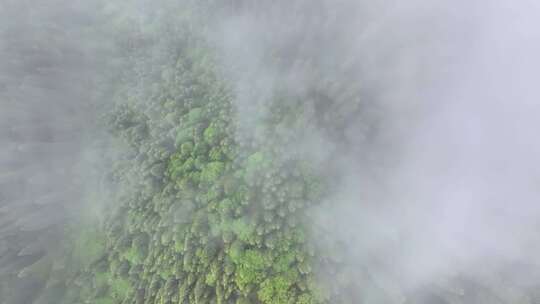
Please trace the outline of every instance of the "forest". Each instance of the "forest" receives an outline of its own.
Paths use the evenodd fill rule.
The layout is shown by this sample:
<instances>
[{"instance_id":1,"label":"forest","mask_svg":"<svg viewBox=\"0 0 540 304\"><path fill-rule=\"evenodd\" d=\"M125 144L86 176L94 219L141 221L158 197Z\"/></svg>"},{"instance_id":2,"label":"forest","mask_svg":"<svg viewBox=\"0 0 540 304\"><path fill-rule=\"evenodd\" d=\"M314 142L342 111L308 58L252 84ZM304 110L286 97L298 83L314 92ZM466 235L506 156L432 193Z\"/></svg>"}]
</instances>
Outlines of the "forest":
<instances>
[{"instance_id":1,"label":"forest","mask_svg":"<svg viewBox=\"0 0 540 304\"><path fill-rule=\"evenodd\" d=\"M342 304L355 303L454 304L540 303L538 260L492 255L473 271L467 262L441 258L430 272L415 269L436 250L423 256L403 243L415 243L417 227L389 223L407 216L406 207L377 199L380 193L366 191L400 164L399 150L384 126L401 122L388 109L381 83L365 73L374 65L381 65L381 75L391 74L386 65L399 64L390 52L371 56L353 41L353 28L367 26L370 12L352 1L308 0L247 1L243 0L67 1L0 0L0 13L18 17L0 20L0 86L0 139L5 145L0 152L0 304L230 304ZM415 215L413 225L424 219Z\"/></svg>"}]
</instances>

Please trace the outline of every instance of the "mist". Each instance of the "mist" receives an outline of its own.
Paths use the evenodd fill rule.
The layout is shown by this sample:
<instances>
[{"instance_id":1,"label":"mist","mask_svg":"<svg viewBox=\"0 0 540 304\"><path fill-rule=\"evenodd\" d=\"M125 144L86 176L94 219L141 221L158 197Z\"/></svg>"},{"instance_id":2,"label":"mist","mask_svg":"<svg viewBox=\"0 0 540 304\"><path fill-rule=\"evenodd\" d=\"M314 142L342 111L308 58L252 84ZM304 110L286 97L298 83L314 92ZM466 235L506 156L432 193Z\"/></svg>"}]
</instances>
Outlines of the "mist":
<instances>
[{"instance_id":1,"label":"mist","mask_svg":"<svg viewBox=\"0 0 540 304\"><path fill-rule=\"evenodd\" d=\"M524 299L513 288L534 290L540 281L538 252L540 243L538 232L540 222L538 140L536 136L540 107L536 85L540 62L537 55L540 44L537 22L539 5L533 1L506 2L502 1L352 1L304 3L300 1L297 9L290 3L273 4L260 10L272 17L250 12L224 18L217 40L223 51L225 65L232 67L229 75L235 82L240 119L248 132L255 130L258 122L262 121L277 87L304 97L306 109L311 106L307 91L323 84L326 77L337 83L337 91L328 91L333 103L358 104L361 110L344 107L350 116L343 139L315 127L304 132L306 137L287 146L284 155L302 155L327 170L327 174L336 180L333 194L313 212L315 226L322 226L314 234L315 242L343 241L346 258L359 273L364 269L382 285L395 285L396 295L383 301L403 302L406 295L420 293L418 301L433 302L424 295L440 288L441 282L461 278L456 291L447 293L461 294L473 284L495 290L496 298L465 297L462 303L515 303ZM307 56L285 66L264 59L273 51L287 51L299 39L313 48L303 52ZM356 94L339 91L339 82L358 88ZM361 298L379 303L382 299L368 291ZM332 240L317 240L323 231L332 235ZM331 117L338 113L324 113Z\"/></svg>"},{"instance_id":2,"label":"mist","mask_svg":"<svg viewBox=\"0 0 540 304\"><path fill-rule=\"evenodd\" d=\"M538 225L539 221L538 190L538 142L535 137L539 107L535 80L539 62L537 56L539 32L534 24L538 14L538 5L530 1L508 4L501 1L475 1L467 2L408 4L395 8L392 14L396 19L387 20L368 41L366 53L377 58L380 53L391 52L385 60L398 63L389 68L388 74L370 70L384 92L380 100L384 105L383 146L370 146L379 161L381 156L393 161L376 175L382 186L362 189L360 180L373 178L362 173L365 164L361 162L348 174L359 183L351 182L338 197L346 207L331 216L340 227L337 232L357 252L372 251L377 256L387 257L391 273L411 288L427 285L442 277L458 274L464 277L479 278L480 284L496 289L496 281L506 287L538 288ZM504 290L499 292L499 302L514 303L520 300ZM396 51L376 47L380 43L391 43ZM479 303L498 301L494 299L465 301ZM390 34L398 39L385 40Z\"/></svg>"},{"instance_id":3,"label":"mist","mask_svg":"<svg viewBox=\"0 0 540 304\"><path fill-rule=\"evenodd\" d=\"M339 270L321 262L319 279L339 292L352 292L360 303L536 303L540 277L540 142L538 138L540 111L538 84L540 65L540 3L527 0L426 1L300 0L215 5L201 33L214 49L221 75L232 91L237 126L235 137L245 155L256 148L275 152L284 162L302 158L327 180L327 193L304 214L309 218L310 241L318 248L338 248ZM124 53L111 45L113 34L88 30L108 16L94 16L97 5L83 1L0 1L1 22L0 59L0 278L0 303L28 303L33 296L25 290L44 286L44 282L24 276L24 268L60 251L66 227L80 220L81 209L99 218L106 218L103 178L109 171L105 164L113 152L124 149L110 144L98 118L116 102L103 87L122 66L114 66L111 57ZM284 100L284 109L295 108L304 118L277 128L269 127L276 98ZM141 26L157 11L166 10L165 3L141 1L129 6ZM336 276L352 273L362 290L349 291ZM487 289L494 294L486 298L474 291ZM168 45L165 35L159 42ZM282 145L273 146L277 137Z\"/></svg>"},{"instance_id":4,"label":"mist","mask_svg":"<svg viewBox=\"0 0 540 304\"><path fill-rule=\"evenodd\" d=\"M95 137L101 131L97 126L97 100L100 93L96 88L97 75L105 70L100 66L107 39L97 46L91 40L96 40L96 34L88 31L97 16L91 14L92 4L78 1L6 1L0 1L0 228L0 303L30 303L46 283L46 272L35 269L45 269L54 259L64 255L66 229L75 222L80 224L89 213L84 206L88 198L87 193L96 193L97 161Z\"/></svg>"}]
</instances>

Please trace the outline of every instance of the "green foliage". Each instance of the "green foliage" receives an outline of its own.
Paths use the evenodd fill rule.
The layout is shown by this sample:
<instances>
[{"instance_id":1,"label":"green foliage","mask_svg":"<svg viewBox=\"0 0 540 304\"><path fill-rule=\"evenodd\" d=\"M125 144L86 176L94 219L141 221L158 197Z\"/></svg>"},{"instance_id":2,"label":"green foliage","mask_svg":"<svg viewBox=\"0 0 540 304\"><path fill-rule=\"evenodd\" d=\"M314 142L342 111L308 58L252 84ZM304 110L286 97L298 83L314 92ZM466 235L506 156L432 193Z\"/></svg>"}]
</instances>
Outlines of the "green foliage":
<instances>
[{"instance_id":1,"label":"green foliage","mask_svg":"<svg viewBox=\"0 0 540 304\"><path fill-rule=\"evenodd\" d=\"M261 288L258 293L259 300L263 303L271 303L282 304L295 303L295 299L294 294L290 291L295 281L288 280L287 278L280 276L269 278L261 283Z\"/></svg>"},{"instance_id":2,"label":"green foliage","mask_svg":"<svg viewBox=\"0 0 540 304\"><path fill-rule=\"evenodd\" d=\"M290 2L295 24L302 26L297 33L307 34L276 45L271 42L283 33L295 32L271 18L272 31L253 32L261 35L256 57L261 71L251 71L233 63L233 77L228 77L230 68L215 50L215 41L208 41L213 14L250 15L253 11L262 25L287 0L265 12L264 1L197 1L193 0L107 1L97 0L96 9L102 9L105 30L115 41L108 41L116 51L106 60L117 77L104 77L109 91L103 99L114 103L104 108L104 121L113 138L114 153L103 152L111 169L103 179L103 187L115 189L104 196L107 215L103 222L68 233L72 239L61 258L39 253L30 256L20 255L20 245L36 242L35 238L21 239L9 229L17 223L2 226L4 237L1 244L0 302L12 303L11 290L21 287L4 284L3 277L12 277L23 286L47 286L35 303L74 304L90 303L107 304L236 303L240 304L425 303L413 297L405 301L398 284L382 271L369 269L372 264L352 264L344 258L344 245L334 243L324 227L316 231L310 218L311 211L330 190L331 172L320 172L335 165L334 156L322 156L312 148L312 139L321 135L332 149L346 141L364 102L356 89L357 79L347 68L359 63L328 52L312 52L325 41L338 46L339 37L326 31L331 18L341 21L333 7L325 5L321 19L304 20L297 4L308 5L314 10L325 2L313 1ZM452 290L444 289L430 301L440 303L477 303L488 287L470 288L475 285L467 281ZM237 96L237 76L259 78L272 83L270 92L259 90L257 80L249 90L249 104L244 103L245 96ZM529 296L508 301L492 296L488 303L539 302ZM465 297L465 289L473 290L474 300ZM32 77L18 77L33 85ZM378 256L367 259L377 266ZM337 77L336 73L346 75L346 82ZM56 33L62 26L47 27ZM351 144L349 154L359 153ZM5 134L17 133L8 128Z\"/></svg>"},{"instance_id":3,"label":"green foliage","mask_svg":"<svg viewBox=\"0 0 540 304\"><path fill-rule=\"evenodd\" d=\"M102 256L105 252L106 248L106 244L105 243L106 239L104 235L100 231L95 229L88 228L86 229L82 229L82 231L78 236L73 248L74 249L72 255L74 259L84 267L88 267L92 263Z\"/></svg>"},{"instance_id":4,"label":"green foliage","mask_svg":"<svg viewBox=\"0 0 540 304\"><path fill-rule=\"evenodd\" d=\"M153 42L133 51L127 59L125 80L118 87L116 101L117 105L107 117L111 133L128 147L124 155L116 158L112 173L119 195L110 202L116 206L104 224L99 247L88 250L93 259L101 257L101 262L90 265L78 278L85 283L76 301L92 303L255 303L314 303L311 290L304 274L310 273L308 258L298 264L299 253L305 252L305 212L310 203L308 196L315 184L313 175L300 160L280 157L274 147L285 144L281 139L272 134L270 126L279 122L288 112L276 106L272 119L256 127L260 136L239 141L234 96L215 61L212 50L194 25L198 22L189 13L171 10L146 21L148 26L137 38ZM309 286L302 291L297 286Z\"/></svg>"},{"instance_id":5,"label":"green foliage","mask_svg":"<svg viewBox=\"0 0 540 304\"><path fill-rule=\"evenodd\" d=\"M234 232L238 239L246 243L252 243L253 241L254 234L255 230L255 225L244 218L240 218L240 219L233 220L231 223L231 228L233 232Z\"/></svg>"},{"instance_id":6,"label":"green foliage","mask_svg":"<svg viewBox=\"0 0 540 304\"><path fill-rule=\"evenodd\" d=\"M225 164L221 162L211 162L207 164L206 164L201 172L200 179L202 181L210 184L216 182L219 177L221 177L224 172L225 168Z\"/></svg>"}]
</instances>

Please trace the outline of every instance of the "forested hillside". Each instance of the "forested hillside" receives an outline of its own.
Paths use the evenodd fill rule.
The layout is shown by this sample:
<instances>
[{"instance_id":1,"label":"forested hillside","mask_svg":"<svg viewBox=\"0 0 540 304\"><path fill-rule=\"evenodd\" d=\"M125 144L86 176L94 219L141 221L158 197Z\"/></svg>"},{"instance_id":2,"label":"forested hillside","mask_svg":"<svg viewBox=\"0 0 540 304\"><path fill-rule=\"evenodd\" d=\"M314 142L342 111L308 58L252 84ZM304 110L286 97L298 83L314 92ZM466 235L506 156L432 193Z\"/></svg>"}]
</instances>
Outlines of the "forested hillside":
<instances>
[{"instance_id":1,"label":"forested hillside","mask_svg":"<svg viewBox=\"0 0 540 304\"><path fill-rule=\"evenodd\" d=\"M100 48L91 43L88 27L96 20L87 13L94 8L90 5L61 0L41 3L34 1L0 1L0 108L0 168L0 303L32 303L46 284L51 269L59 266L53 263L57 257L62 256L66 225L72 214L80 215L79 203L82 194L85 174L78 168L82 145L87 135L86 129L93 125L95 77L99 64L90 53L99 54Z\"/></svg>"},{"instance_id":2,"label":"forested hillside","mask_svg":"<svg viewBox=\"0 0 540 304\"><path fill-rule=\"evenodd\" d=\"M401 211L361 191L380 182L376 179L399 162L383 126L393 119L381 98L385 93L366 71L391 55L369 57L353 42L350 28L368 26L356 20L363 12L349 1L198 1L184 0L75 2L58 0L39 6L31 1L3 1L2 12L24 17L2 22L0 104L0 139L10 144L1 150L0 203L0 304L137 304L210 303L313 304L364 303L453 304L538 303L540 278L534 266L507 260L476 272L439 271L428 274L401 266L409 231L400 231L384 221L401 217ZM341 227L337 212L351 200L353 190L362 193L352 199L358 205L342 218L355 217L354 227ZM345 239L341 229L352 231L356 238Z\"/></svg>"}]
</instances>

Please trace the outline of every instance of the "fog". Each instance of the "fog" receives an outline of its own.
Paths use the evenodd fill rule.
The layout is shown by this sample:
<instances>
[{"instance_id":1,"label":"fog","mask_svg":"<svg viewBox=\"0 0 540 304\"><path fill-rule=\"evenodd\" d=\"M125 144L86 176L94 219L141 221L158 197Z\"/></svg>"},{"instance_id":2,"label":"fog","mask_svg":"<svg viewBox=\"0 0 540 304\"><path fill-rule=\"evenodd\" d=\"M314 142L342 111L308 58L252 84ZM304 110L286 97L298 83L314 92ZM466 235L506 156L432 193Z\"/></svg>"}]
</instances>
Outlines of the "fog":
<instances>
[{"instance_id":1,"label":"fog","mask_svg":"<svg viewBox=\"0 0 540 304\"><path fill-rule=\"evenodd\" d=\"M323 246L339 243L350 272L368 273L377 286L362 291L361 302L400 303L412 294L419 303L436 303L425 296L452 282L459 291L473 285L492 290L496 298L462 298L452 303L522 303L523 292L540 287L540 146L540 105L538 87L540 76L540 4L533 0L411 1L322 0L318 1L275 1L266 4L245 2L234 9L217 10L204 35L215 48L223 74L233 90L239 128L236 140L259 136L261 122L268 118L272 100L279 94L291 97L303 107L308 123L293 129L300 137L279 148L283 159L303 156L331 180L331 192L309 212L314 243ZM15 283L1 283L0 303L25 303L23 288L39 286L39 282L25 280L19 271L58 248L71 206L80 211L89 194L98 191L100 174L94 172L96 159L102 157L93 145L96 136L103 136L97 125L96 105L110 102L96 95L96 76L108 72L101 65L110 54L102 50L111 37L90 35L86 28L95 22L90 1L0 1L0 169L0 279ZM314 96L325 96L329 105L320 105ZM332 274L322 271L321 280L333 280ZM136 8L159 5L141 1ZM332 127L332 121L340 121L339 132ZM261 147L270 144L263 138L257 139ZM448 290L449 298L464 292ZM273 54L281 54L280 60L271 59ZM390 296L379 296L379 288Z\"/></svg>"},{"instance_id":2,"label":"fog","mask_svg":"<svg viewBox=\"0 0 540 304\"><path fill-rule=\"evenodd\" d=\"M367 54L377 58L383 53L387 61L396 63L385 72L369 70L383 92L380 100L384 105L383 146L372 146L377 161L381 156L393 161L381 171L376 169L381 186L362 190L360 180L372 178L362 172L363 162L353 169L349 167L351 181L338 196L345 208L331 216L339 225L337 232L357 252L373 251L375 255L388 258L393 274L414 288L456 273L466 277L481 277L480 284L488 286L531 284L529 288L538 284L539 207L538 202L539 163L537 158L538 144L534 134L538 127L539 104L535 82L539 62L537 56L539 31L534 24L538 16L538 4L528 1L515 2L510 5L502 1L487 1L402 4L391 13L398 18L386 20L366 42ZM514 303L519 300L499 289L499 302ZM388 44L394 47L380 49L376 46ZM524 269L514 265L529 265ZM390 36L398 39L386 40Z\"/></svg>"},{"instance_id":3,"label":"fog","mask_svg":"<svg viewBox=\"0 0 540 304\"><path fill-rule=\"evenodd\" d=\"M99 47L95 48L85 27L92 23L93 17L89 13L92 6L78 1L15 1L1 0L0 5L0 231L0 303L29 303L34 295L45 283L41 277L28 274L28 268L39 261L47 261L62 254L66 225L74 221L79 222L86 190L94 191L96 183L90 177L94 169L90 135L99 132L95 127L96 98L95 83L98 67Z\"/></svg>"},{"instance_id":4,"label":"fog","mask_svg":"<svg viewBox=\"0 0 540 304\"><path fill-rule=\"evenodd\" d=\"M464 298L465 303L515 303L524 299L511 288L536 289L540 280L538 269L540 237L538 231L540 222L538 140L535 134L539 127L540 107L536 82L540 62L537 55L540 45L538 25L539 5L533 1L506 2L502 1L350 1L285 4L278 1L262 9L269 16L246 9L244 14L229 16L219 27L218 44L222 47L225 65L232 67L229 76L235 80L238 107L246 130L254 131L258 121L262 121L276 88L283 88L293 95L307 96L308 91L319 85L326 86L325 78L337 83L338 91L327 90L333 103L359 104L361 109L350 118L345 141L336 141L334 134L325 133L316 127L306 132L307 139L288 146L284 153L299 153L333 172L336 183L333 194L314 213L315 222L324 227L314 233L316 243L321 231L331 234L334 239L325 241L344 241L346 250L345 256L359 272L365 267L381 286L394 284L399 293L436 289L433 284L459 277L493 290L497 297L489 299ZM289 45L300 41L313 49L299 51L307 55L284 65L267 60L269 52L295 49ZM339 91L340 83L359 88L356 96ZM404 294L395 294L390 303L403 301ZM363 300L382 299L365 292ZM308 96L304 105L312 107Z\"/></svg>"}]
</instances>

